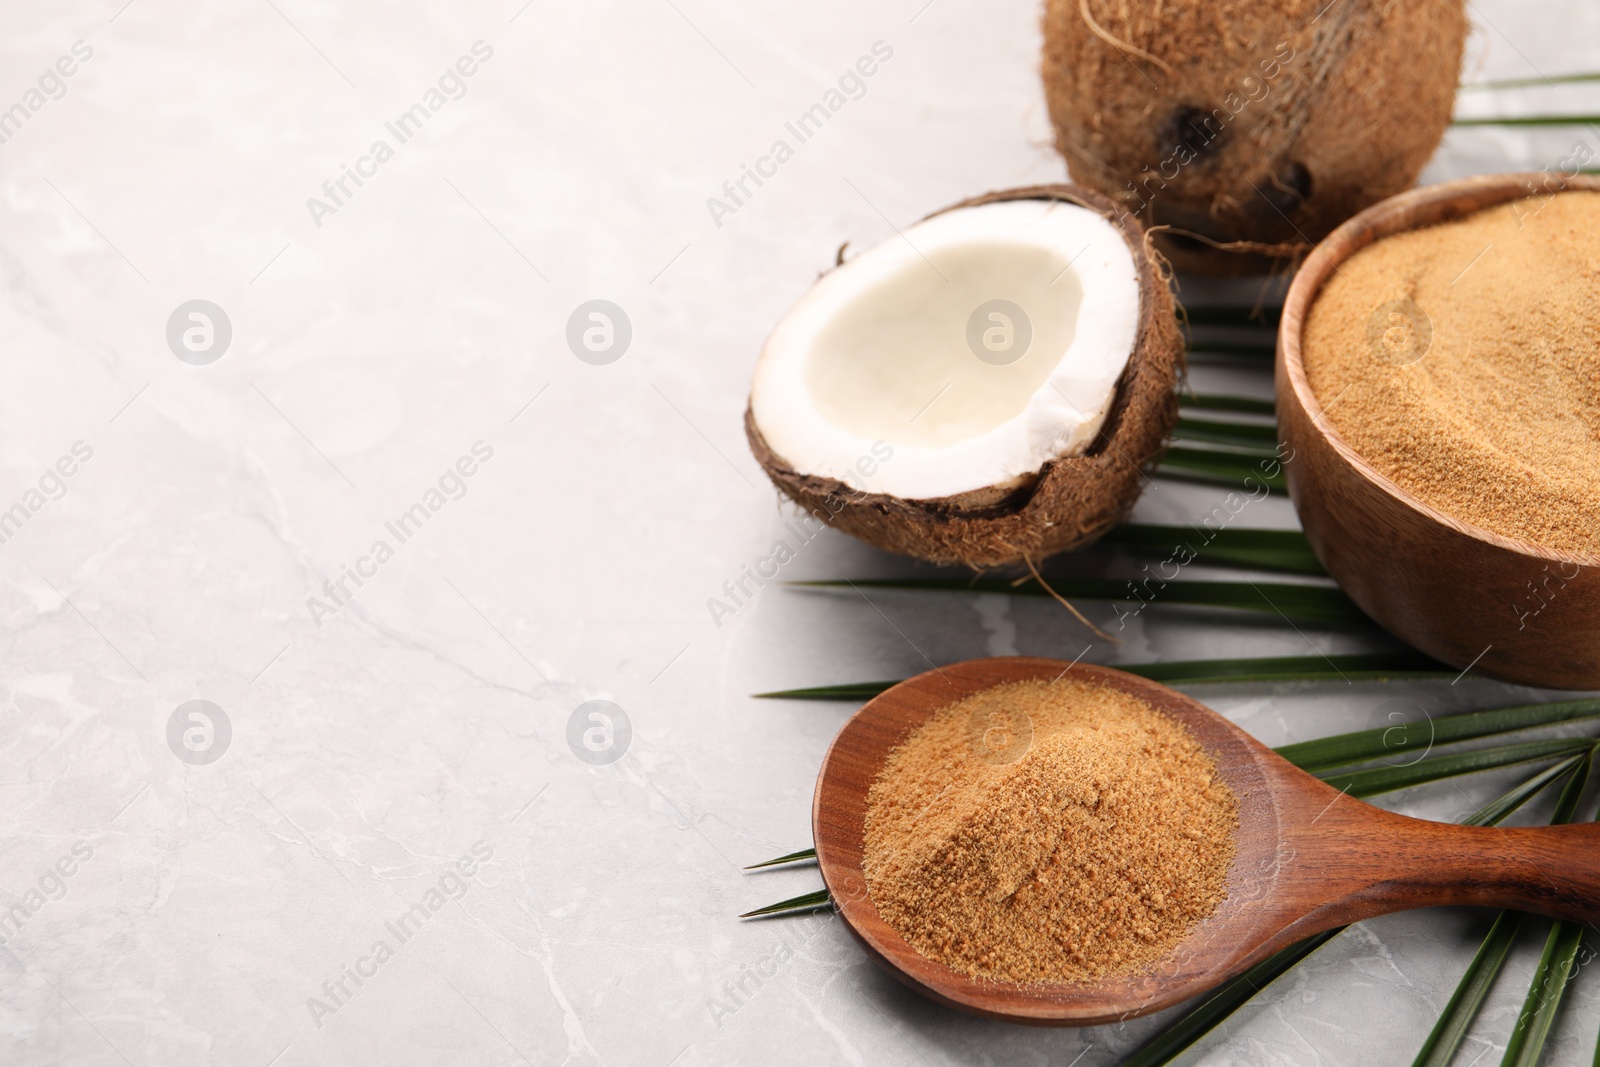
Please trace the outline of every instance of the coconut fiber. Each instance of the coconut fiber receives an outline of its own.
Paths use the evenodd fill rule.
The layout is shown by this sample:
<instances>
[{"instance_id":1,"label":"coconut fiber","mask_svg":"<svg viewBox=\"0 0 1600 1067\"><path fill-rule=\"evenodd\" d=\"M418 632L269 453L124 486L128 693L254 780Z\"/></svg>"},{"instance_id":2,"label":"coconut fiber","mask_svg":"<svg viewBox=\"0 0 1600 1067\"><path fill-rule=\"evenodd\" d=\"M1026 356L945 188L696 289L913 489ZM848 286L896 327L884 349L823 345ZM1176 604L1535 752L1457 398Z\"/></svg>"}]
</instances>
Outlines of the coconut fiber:
<instances>
[{"instance_id":1,"label":"coconut fiber","mask_svg":"<svg viewBox=\"0 0 1600 1067\"><path fill-rule=\"evenodd\" d=\"M1412 186L1449 124L1468 23L1459 0L1166 0L1048 0L1044 17L1043 82L1058 146L1074 180L1113 197L1144 224L1167 224L1162 248L1179 268L1234 272L1244 264L1177 230L1219 242L1249 242L1265 248L1307 247L1357 210Z\"/></svg>"}]
</instances>

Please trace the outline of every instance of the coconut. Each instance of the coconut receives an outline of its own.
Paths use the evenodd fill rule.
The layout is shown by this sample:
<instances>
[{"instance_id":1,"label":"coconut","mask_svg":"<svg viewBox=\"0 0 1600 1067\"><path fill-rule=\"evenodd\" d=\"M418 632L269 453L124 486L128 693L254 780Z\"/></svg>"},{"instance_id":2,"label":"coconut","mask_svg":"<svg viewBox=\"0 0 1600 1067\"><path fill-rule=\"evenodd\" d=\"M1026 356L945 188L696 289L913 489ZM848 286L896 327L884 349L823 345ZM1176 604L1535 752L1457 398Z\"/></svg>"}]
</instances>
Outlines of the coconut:
<instances>
[{"instance_id":1,"label":"coconut","mask_svg":"<svg viewBox=\"0 0 1600 1067\"><path fill-rule=\"evenodd\" d=\"M778 488L812 517L889 551L934 562L986 567L1041 558L1093 542L1128 514L1177 417L1175 386L1184 364L1172 293L1140 225L1107 198L1075 186L1051 185L993 193L946 208L824 274L782 319L762 347L745 419L752 452Z\"/></svg>"},{"instance_id":2,"label":"coconut","mask_svg":"<svg viewBox=\"0 0 1600 1067\"><path fill-rule=\"evenodd\" d=\"M1157 234L1158 246L1178 268L1228 274L1265 270L1276 257L1307 249L1355 212L1413 185L1450 121L1468 23L1460 0L1171 0L1157 5L1104 0L1046 0L1042 78L1058 147L1074 181L1110 195L1146 224L1173 227ZM1238 243L1232 255L1214 245Z\"/></svg>"}]
</instances>

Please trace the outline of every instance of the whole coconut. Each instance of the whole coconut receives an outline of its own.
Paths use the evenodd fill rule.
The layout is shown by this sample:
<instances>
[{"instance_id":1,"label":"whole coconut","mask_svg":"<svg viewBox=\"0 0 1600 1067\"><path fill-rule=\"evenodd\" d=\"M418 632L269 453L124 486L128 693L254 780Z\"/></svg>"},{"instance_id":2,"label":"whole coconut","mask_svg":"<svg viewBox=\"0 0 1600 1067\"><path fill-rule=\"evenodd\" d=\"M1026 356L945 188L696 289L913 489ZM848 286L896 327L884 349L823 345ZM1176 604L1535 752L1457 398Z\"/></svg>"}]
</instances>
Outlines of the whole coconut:
<instances>
[{"instance_id":1,"label":"whole coconut","mask_svg":"<svg viewBox=\"0 0 1600 1067\"><path fill-rule=\"evenodd\" d=\"M1147 225L1171 225L1158 239L1177 267L1218 274L1266 270L1276 257L1304 250L1363 207L1413 186L1450 121L1467 28L1463 0L1047 0L1044 21L1043 81L1057 144L1074 181L1108 194ZM1221 253L1215 243L1245 246Z\"/></svg>"}]
</instances>

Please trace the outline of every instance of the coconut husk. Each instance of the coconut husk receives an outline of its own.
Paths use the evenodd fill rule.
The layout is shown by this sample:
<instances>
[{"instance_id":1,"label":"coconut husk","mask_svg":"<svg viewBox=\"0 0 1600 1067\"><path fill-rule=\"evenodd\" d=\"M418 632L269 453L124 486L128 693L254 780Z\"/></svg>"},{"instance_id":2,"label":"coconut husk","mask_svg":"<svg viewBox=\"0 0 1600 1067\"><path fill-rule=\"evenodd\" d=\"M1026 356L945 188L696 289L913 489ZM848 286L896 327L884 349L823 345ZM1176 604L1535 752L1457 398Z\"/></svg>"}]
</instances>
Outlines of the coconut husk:
<instances>
[{"instance_id":1,"label":"coconut husk","mask_svg":"<svg viewBox=\"0 0 1600 1067\"><path fill-rule=\"evenodd\" d=\"M887 551L941 564L964 564L978 569L1041 559L1094 542L1129 514L1147 478L1146 469L1160 456L1177 417L1176 385L1184 370L1184 348L1164 264L1149 246L1140 224L1103 195L1070 185L1046 185L991 193L949 207L945 211L1002 200L1053 198L1093 210L1118 226L1130 247L1140 281L1140 319L1135 346L1099 435L1084 454L1051 460L1032 479L946 498L914 500L863 492L837 480L799 473L767 445L748 407L744 422L752 452L777 487L811 516Z\"/></svg>"},{"instance_id":2,"label":"coconut husk","mask_svg":"<svg viewBox=\"0 0 1600 1067\"><path fill-rule=\"evenodd\" d=\"M1056 142L1074 181L1110 195L1145 224L1173 227L1157 244L1177 269L1232 274L1265 271L1278 258L1305 250L1364 207L1413 186L1449 124L1468 25L1462 0L1171 0L1155 5L1121 0L1046 0L1042 75Z\"/></svg>"}]
</instances>

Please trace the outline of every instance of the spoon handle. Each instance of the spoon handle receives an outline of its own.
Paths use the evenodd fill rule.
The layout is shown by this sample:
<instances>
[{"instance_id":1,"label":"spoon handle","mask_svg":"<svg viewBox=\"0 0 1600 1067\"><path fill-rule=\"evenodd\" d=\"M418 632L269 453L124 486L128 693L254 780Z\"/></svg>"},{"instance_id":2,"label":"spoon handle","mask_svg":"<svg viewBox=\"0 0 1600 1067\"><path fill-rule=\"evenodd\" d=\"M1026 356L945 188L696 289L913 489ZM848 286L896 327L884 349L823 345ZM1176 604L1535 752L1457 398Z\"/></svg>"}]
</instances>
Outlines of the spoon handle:
<instances>
[{"instance_id":1,"label":"spoon handle","mask_svg":"<svg viewBox=\"0 0 1600 1067\"><path fill-rule=\"evenodd\" d=\"M1600 823L1509 829L1429 822L1386 813L1376 820L1366 819L1359 835L1344 834L1336 824L1304 843L1312 850L1305 855L1321 868L1330 898L1305 918L1321 928L1398 910L1443 905L1482 905L1514 909L1584 923L1600 920ZM1339 838L1341 847L1334 848L1330 837Z\"/></svg>"}]
</instances>

